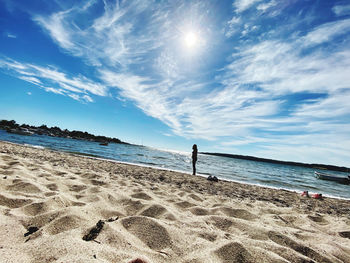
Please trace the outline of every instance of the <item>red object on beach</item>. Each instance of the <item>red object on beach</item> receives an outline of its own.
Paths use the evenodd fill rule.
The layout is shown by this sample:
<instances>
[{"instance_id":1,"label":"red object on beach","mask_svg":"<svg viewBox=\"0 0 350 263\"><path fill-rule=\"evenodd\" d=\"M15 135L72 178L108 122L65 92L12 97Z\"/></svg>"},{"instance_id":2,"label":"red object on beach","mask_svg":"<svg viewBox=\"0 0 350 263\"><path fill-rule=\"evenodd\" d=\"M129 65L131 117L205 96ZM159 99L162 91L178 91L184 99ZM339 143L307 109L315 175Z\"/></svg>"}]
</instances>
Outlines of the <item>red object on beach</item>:
<instances>
[{"instance_id":1,"label":"red object on beach","mask_svg":"<svg viewBox=\"0 0 350 263\"><path fill-rule=\"evenodd\" d=\"M315 199L322 199L322 194L316 193L317 194L313 194L312 197Z\"/></svg>"},{"instance_id":2,"label":"red object on beach","mask_svg":"<svg viewBox=\"0 0 350 263\"><path fill-rule=\"evenodd\" d=\"M304 192L300 195L303 196L309 197L308 191L302 191Z\"/></svg>"}]
</instances>

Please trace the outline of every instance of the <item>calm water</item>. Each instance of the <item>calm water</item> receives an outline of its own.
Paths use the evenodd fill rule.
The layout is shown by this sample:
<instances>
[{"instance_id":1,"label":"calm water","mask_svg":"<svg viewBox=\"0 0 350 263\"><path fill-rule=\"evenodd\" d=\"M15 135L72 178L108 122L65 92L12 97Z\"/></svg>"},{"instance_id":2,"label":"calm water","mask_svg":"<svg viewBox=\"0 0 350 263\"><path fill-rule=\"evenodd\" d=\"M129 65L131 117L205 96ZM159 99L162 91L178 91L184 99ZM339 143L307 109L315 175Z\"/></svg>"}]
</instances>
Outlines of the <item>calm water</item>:
<instances>
[{"instance_id":1,"label":"calm water","mask_svg":"<svg viewBox=\"0 0 350 263\"><path fill-rule=\"evenodd\" d=\"M214 175L222 179L277 188L281 188L296 191L305 191L321 193L326 196L330 196L350 199L350 185L343 185L333 182L320 180L314 177L314 169L286 165L276 164L214 156L204 155L198 155L197 172L204 176ZM91 154L102 158L113 159L118 161L144 165L192 173L191 158L191 154L159 150L153 148L140 146L117 144L110 144L107 146L102 146L95 142L91 142L72 139L68 139L37 135L25 136L10 134L3 130L0 130L0 140L43 147L61 151ZM346 177L347 173L329 171L329 173Z\"/></svg>"}]
</instances>

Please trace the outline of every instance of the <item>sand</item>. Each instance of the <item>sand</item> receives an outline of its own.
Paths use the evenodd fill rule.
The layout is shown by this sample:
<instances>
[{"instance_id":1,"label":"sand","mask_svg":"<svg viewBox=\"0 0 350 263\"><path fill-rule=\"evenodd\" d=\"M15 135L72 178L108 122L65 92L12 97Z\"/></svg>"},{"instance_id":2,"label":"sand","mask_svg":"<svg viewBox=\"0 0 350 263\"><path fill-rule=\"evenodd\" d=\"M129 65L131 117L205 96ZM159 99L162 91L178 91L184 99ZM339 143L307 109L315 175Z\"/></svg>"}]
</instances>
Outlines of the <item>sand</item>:
<instances>
[{"instance_id":1,"label":"sand","mask_svg":"<svg viewBox=\"0 0 350 263\"><path fill-rule=\"evenodd\" d=\"M297 193L223 181L210 182L204 178L176 172L124 164L103 160L0 142L0 262L130 262L138 258L146 262L178 262L189 263L214 262L350 262L350 201L327 198L320 200L302 197Z\"/></svg>"}]
</instances>

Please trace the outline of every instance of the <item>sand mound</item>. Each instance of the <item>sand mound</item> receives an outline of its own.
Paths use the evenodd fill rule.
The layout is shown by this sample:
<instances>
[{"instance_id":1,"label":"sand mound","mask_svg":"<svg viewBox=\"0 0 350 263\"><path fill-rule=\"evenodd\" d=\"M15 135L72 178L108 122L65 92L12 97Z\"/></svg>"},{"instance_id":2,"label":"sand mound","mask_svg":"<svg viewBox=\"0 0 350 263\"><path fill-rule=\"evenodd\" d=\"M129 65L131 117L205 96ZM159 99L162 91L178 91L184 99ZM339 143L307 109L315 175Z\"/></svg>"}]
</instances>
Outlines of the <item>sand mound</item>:
<instances>
[{"instance_id":1,"label":"sand mound","mask_svg":"<svg viewBox=\"0 0 350 263\"><path fill-rule=\"evenodd\" d=\"M167 211L163 206L159 205L153 205L149 207L142 212L141 215L144 216L155 218L158 218Z\"/></svg>"},{"instance_id":2,"label":"sand mound","mask_svg":"<svg viewBox=\"0 0 350 263\"><path fill-rule=\"evenodd\" d=\"M10 208L17 208L25 205L32 202L32 200L30 199L23 199L13 198L9 198L0 194L0 205L3 206Z\"/></svg>"},{"instance_id":3,"label":"sand mound","mask_svg":"<svg viewBox=\"0 0 350 263\"><path fill-rule=\"evenodd\" d=\"M248 211L244 209L236 209L225 207L224 208L220 208L220 212L221 211L225 214L230 217L241 218L239 219L250 220L254 220L257 216L254 215Z\"/></svg>"},{"instance_id":4,"label":"sand mound","mask_svg":"<svg viewBox=\"0 0 350 263\"><path fill-rule=\"evenodd\" d=\"M37 203L33 203L24 207L23 206L23 210L25 214L33 216L41 214L47 212L49 210L49 206L44 202L41 202Z\"/></svg>"},{"instance_id":5,"label":"sand mound","mask_svg":"<svg viewBox=\"0 0 350 263\"><path fill-rule=\"evenodd\" d=\"M288 237L276 232L272 231L271 230L268 234L269 238L274 242L282 246L288 247L305 256L315 260L318 262L323 262L328 263L332 262L332 261L325 257L321 255L309 247L303 245L296 242Z\"/></svg>"},{"instance_id":6,"label":"sand mound","mask_svg":"<svg viewBox=\"0 0 350 263\"><path fill-rule=\"evenodd\" d=\"M21 182L17 182L7 187L8 190L17 192L30 193L40 193L41 191L38 187L31 183L20 181Z\"/></svg>"},{"instance_id":7,"label":"sand mound","mask_svg":"<svg viewBox=\"0 0 350 263\"><path fill-rule=\"evenodd\" d=\"M154 250L161 250L170 246L171 244L171 240L169 234L166 229L161 225L155 221L146 217L129 217L122 220L123 226L131 233L138 237L142 241L150 248Z\"/></svg>"},{"instance_id":8,"label":"sand mound","mask_svg":"<svg viewBox=\"0 0 350 263\"><path fill-rule=\"evenodd\" d=\"M46 229L46 230L49 234L53 235L76 228L80 226L82 219L76 216L72 215L67 215L69 216L64 216L58 219L53 220L53 222L49 224L49 225Z\"/></svg>"},{"instance_id":9,"label":"sand mound","mask_svg":"<svg viewBox=\"0 0 350 263\"><path fill-rule=\"evenodd\" d=\"M243 245L237 242L232 242L230 243L225 245L216 250L215 253L222 261L224 263L240 262L245 263L254 263L253 258L251 255Z\"/></svg>"}]
</instances>

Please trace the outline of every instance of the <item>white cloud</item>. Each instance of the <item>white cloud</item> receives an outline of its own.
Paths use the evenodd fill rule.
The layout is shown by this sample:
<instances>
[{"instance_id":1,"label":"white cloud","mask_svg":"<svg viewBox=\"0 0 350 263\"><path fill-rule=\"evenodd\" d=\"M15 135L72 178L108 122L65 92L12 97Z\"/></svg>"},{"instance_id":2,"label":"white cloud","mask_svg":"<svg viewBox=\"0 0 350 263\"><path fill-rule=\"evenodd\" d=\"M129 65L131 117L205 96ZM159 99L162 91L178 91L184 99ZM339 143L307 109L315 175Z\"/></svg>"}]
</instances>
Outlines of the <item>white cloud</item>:
<instances>
[{"instance_id":1,"label":"white cloud","mask_svg":"<svg viewBox=\"0 0 350 263\"><path fill-rule=\"evenodd\" d=\"M15 38L13 39L17 38L17 36L13 34L9 33L7 33L7 37L10 38Z\"/></svg>"},{"instance_id":2,"label":"white cloud","mask_svg":"<svg viewBox=\"0 0 350 263\"><path fill-rule=\"evenodd\" d=\"M341 16L350 15L350 5L337 5L333 7L332 10L337 16Z\"/></svg>"},{"instance_id":3,"label":"white cloud","mask_svg":"<svg viewBox=\"0 0 350 263\"><path fill-rule=\"evenodd\" d=\"M259 4L257 7L257 10L264 12L265 12L272 7L276 6L277 4L278 3L274 0L271 1L266 3Z\"/></svg>"},{"instance_id":4,"label":"white cloud","mask_svg":"<svg viewBox=\"0 0 350 263\"><path fill-rule=\"evenodd\" d=\"M93 102L93 100L90 96L86 95L83 95L82 98L83 99L87 102Z\"/></svg>"},{"instance_id":5,"label":"white cloud","mask_svg":"<svg viewBox=\"0 0 350 263\"><path fill-rule=\"evenodd\" d=\"M40 80L38 78L26 75L22 76L19 76L19 78L28 82L32 83L36 85L38 85L42 84Z\"/></svg>"},{"instance_id":6,"label":"white cloud","mask_svg":"<svg viewBox=\"0 0 350 263\"><path fill-rule=\"evenodd\" d=\"M113 3L104 2L105 7L102 15L93 19L89 19L84 25L78 26L75 21L79 21L85 14L96 2L90 0L89 4L83 7L76 6L68 10L56 13L49 16L37 16L33 18L43 29L47 31L53 40L63 49L67 52L75 56L81 57L86 60L91 64L95 66L109 65L110 66L124 66L141 59L143 55L158 47L162 44L160 37L161 31L164 21L159 21L155 18L142 29L134 27L138 18L138 14L142 14L147 8L152 9L142 1L122 2L117 1ZM155 38L159 38L159 42L154 41Z\"/></svg>"},{"instance_id":7,"label":"white cloud","mask_svg":"<svg viewBox=\"0 0 350 263\"><path fill-rule=\"evenodd\" d=\"M318 27L314 30L308 33L302 40L306 46L314 45L324 43L329 41L340 35L343 35L349 32L350 32L350 19L347 19L343 20L327 23Z\"/></svg>"},{"instance_id":8,"label":"white cloud","mask_svg":"<svg viewBox=\"0 0 350 263\"><path fill-rule=\"evenodd\" d=\"M240 25L242 22L240 17L234 16L231 20L227 22L226 30L225 31L225 35L226 37L230 37L234 35L236 33L240 31Z\"/></svg>"},{"instance_id":9,"label":"white cloud","mask_svg":"<svg viewBox=\"0 0 350 263\"><path fill-rule=\"evenodd\" d=\"M241 12L245 11L246 10L255 4L261 1L262 0L235 0L233 4L236 9L236 11L240 13Z\"/></svg>"},{"instance_id":10,"label":"white cloud","mask_svg":"<svg viewBox=\"0 0 350 263\"><path fill-rule=\"evenodd\" d=\"M91 94L101 96L107 96L107 88L99 83L80 75L81 76L73 77L67 76L67 74L59 71L52 67L43 67L32 64L22 63L6 58L0 58L0 68L9 74L14 75L20 79L31 83L49 92L53 92L57 94L68 95L74 99L81 98L85 101L89 102L93 101L88 94Z\"/></svg>"}]
</instances>

